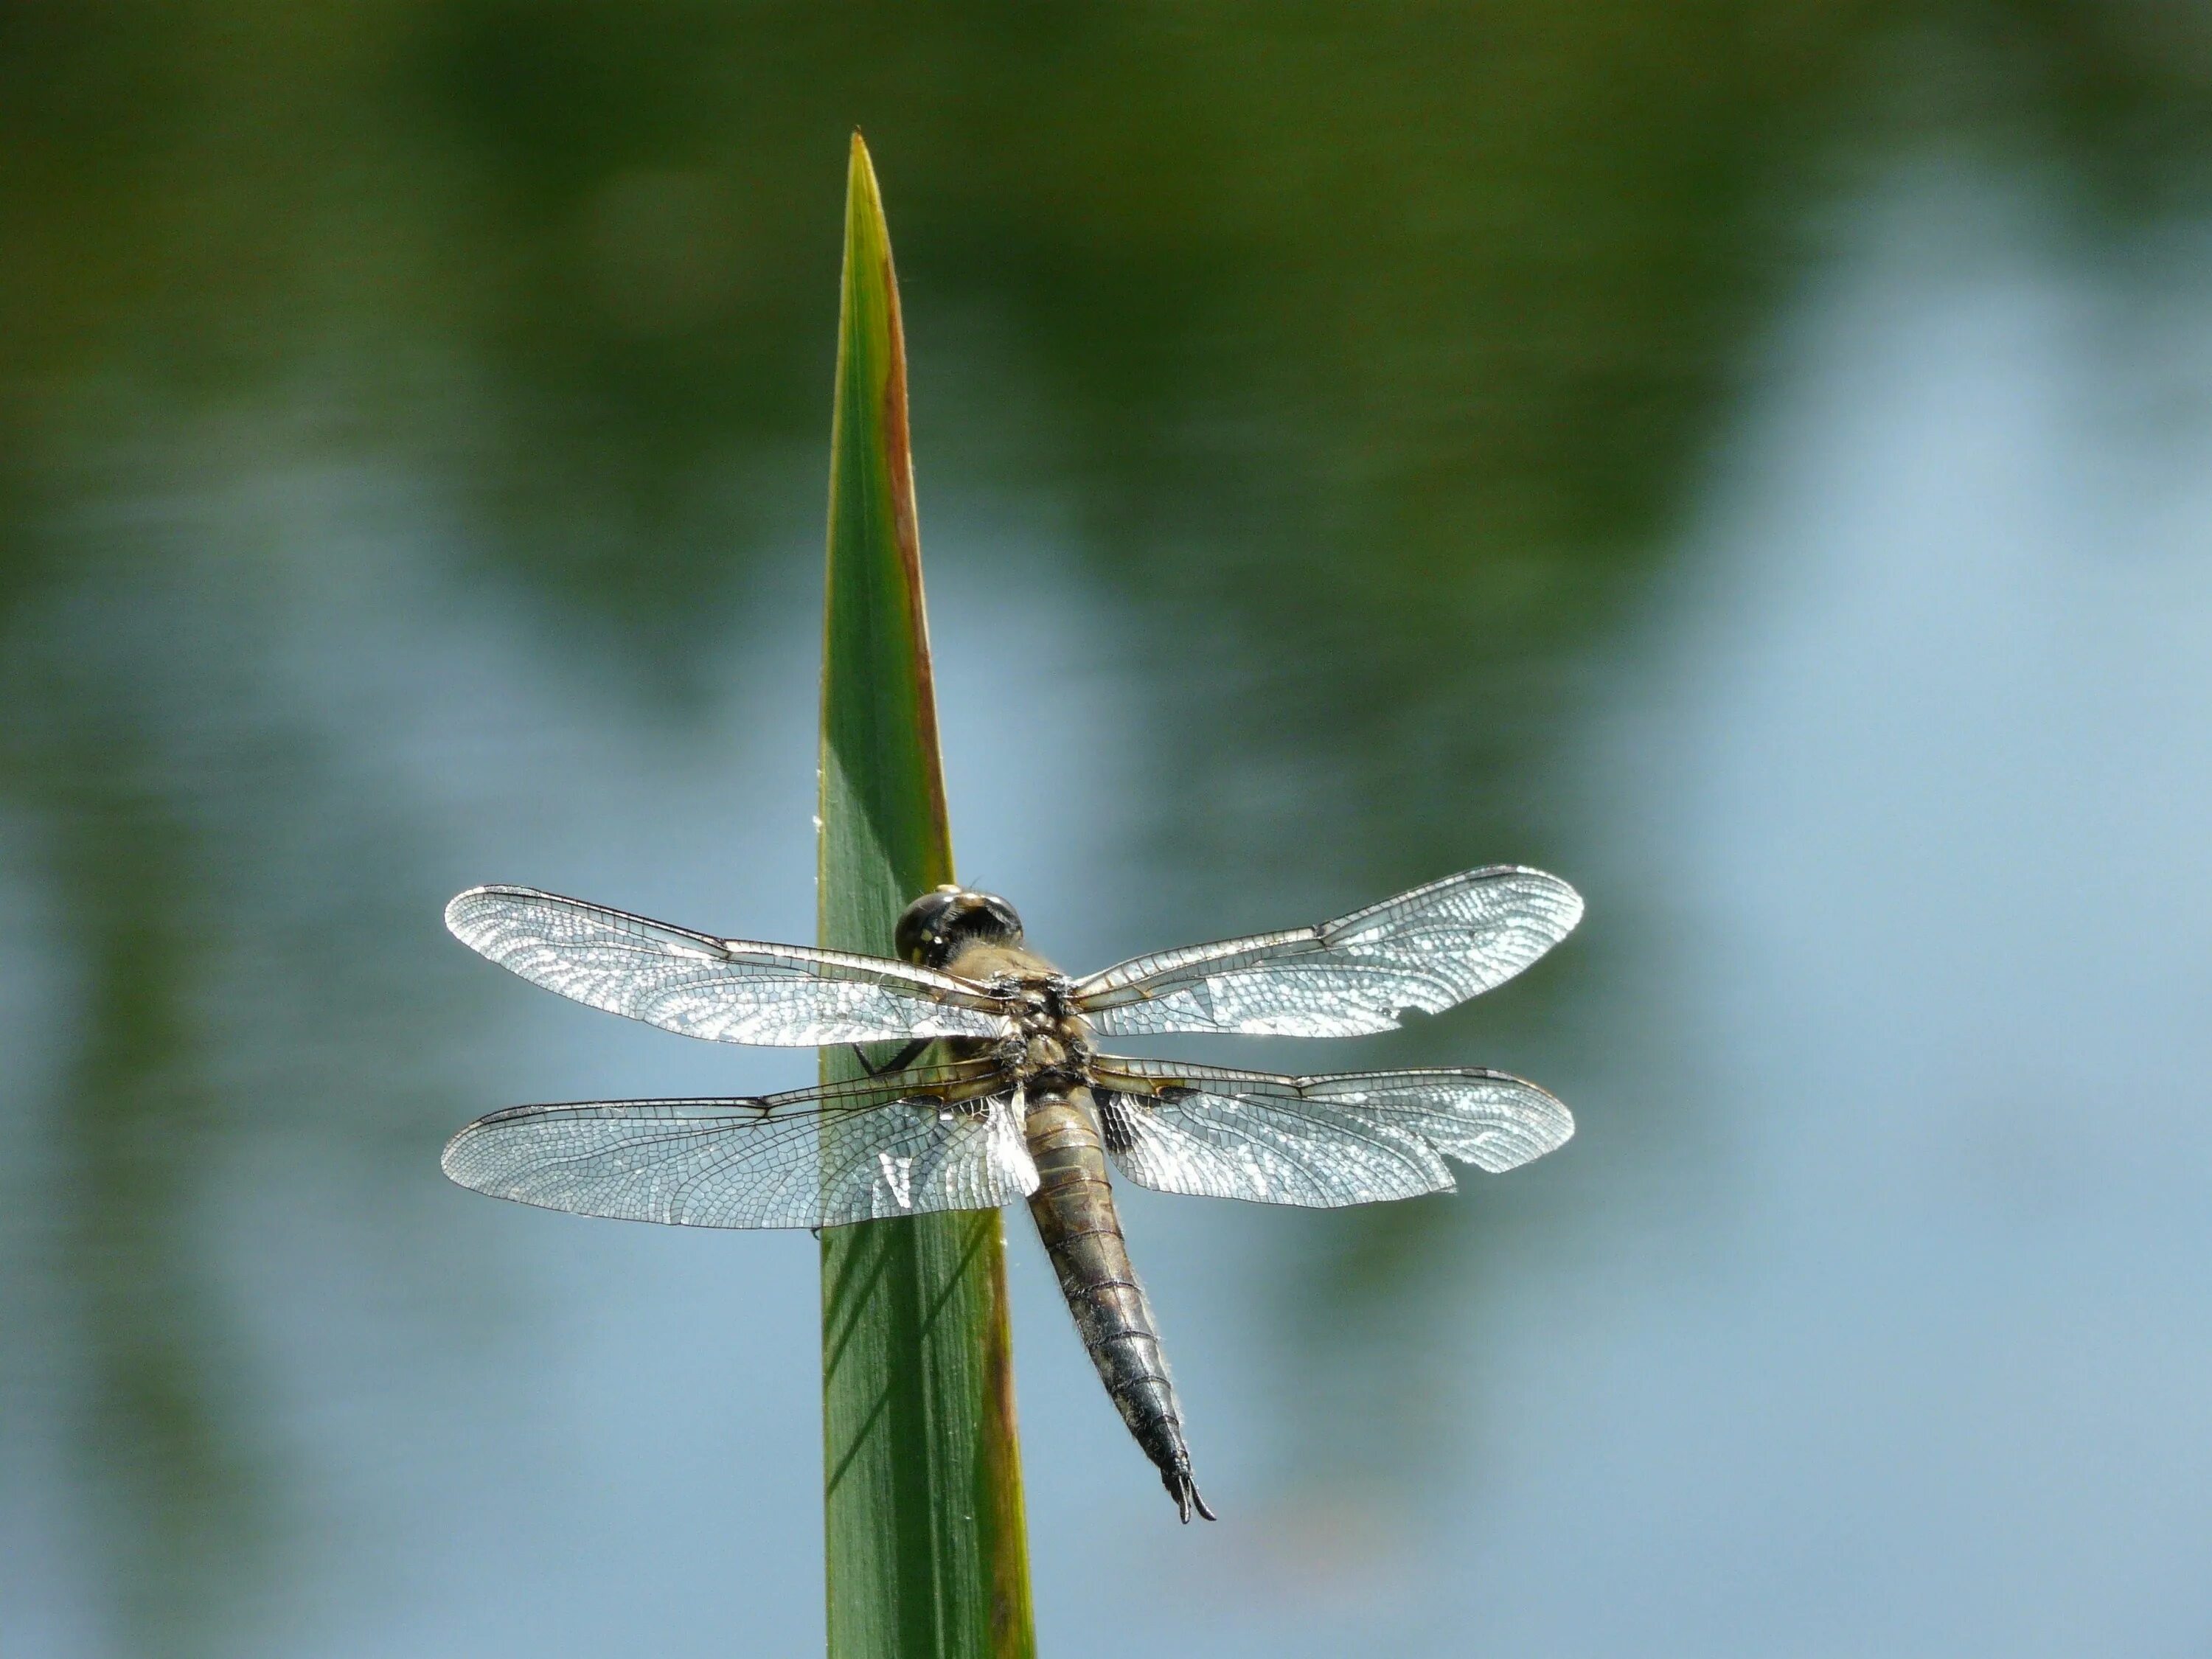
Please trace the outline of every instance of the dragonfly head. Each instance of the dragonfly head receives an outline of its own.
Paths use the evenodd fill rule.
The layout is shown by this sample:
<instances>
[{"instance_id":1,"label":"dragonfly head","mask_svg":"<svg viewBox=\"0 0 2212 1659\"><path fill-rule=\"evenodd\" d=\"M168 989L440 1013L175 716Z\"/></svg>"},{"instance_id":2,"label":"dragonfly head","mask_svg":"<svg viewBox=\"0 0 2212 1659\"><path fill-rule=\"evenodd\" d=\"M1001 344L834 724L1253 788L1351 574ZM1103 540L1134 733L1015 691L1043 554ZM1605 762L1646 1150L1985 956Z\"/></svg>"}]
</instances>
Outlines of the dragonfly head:
<instances>
[{"instance_id":1,"label":"dragonfly head","mask_svg":"<svg viewBox=\"0 0 2212 1659\"><path fill-rule=\"evenodd\" d=\"M1023 935L1022 923L1013 908L1002 898L946 884L922 896L908 907L897 922L894 939L901 957L921 965L942 968L962 943L977 940L1018 944Z\"/></svg>"}]
</instances>

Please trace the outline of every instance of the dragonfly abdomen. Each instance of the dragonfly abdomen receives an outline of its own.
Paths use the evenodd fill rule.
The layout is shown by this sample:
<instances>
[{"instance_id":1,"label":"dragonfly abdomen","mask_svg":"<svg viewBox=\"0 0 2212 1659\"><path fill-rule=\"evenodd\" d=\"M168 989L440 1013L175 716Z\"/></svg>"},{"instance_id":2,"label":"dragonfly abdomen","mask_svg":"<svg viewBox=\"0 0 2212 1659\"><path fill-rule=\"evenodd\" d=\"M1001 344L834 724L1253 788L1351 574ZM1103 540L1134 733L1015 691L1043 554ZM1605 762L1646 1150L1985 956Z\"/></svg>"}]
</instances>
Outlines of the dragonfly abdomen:
<instances>
[{"instance_id":1,"label":"dragonfly abdomen","mask_svg":"<svg viewBox=\"0 0 2212 1659\"><path fill-rule=\"evenodd\" d=\"M1186 1523L1194 1513L1213 1519L1194 1485L1179 1407L1167 1370L1151 1307L1129 1259L1116 1215L1103 1146L1085 1109L1087 1091L1052 1086L1030 1095L1025 1126L1029 1148L1041 1179L1029 1205L1087 1351L1125 1424L1157 1468Z\"/></svg>"}]
</instances>

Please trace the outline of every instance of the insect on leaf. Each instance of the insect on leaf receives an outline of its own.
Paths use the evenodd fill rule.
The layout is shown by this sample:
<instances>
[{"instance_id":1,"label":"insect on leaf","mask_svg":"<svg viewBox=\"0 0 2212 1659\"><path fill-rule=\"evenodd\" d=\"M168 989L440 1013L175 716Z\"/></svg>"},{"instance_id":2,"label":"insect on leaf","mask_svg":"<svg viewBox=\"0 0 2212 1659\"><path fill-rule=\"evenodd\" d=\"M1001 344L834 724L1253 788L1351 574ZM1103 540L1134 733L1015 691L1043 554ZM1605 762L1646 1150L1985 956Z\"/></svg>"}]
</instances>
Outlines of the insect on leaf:
<instances>
[{"instance_id":1,"label":"insect on leaf","mask_svg":"<svg viewBox=\"0 0 2212 1659\"><path fill-rule=\"evenodd\" d=\"M1000 1214L987 1209L902 1217L826 1230L822 1243L828 1629L830 1659L1034 1653ZM887 228L869 155L856 133L851 150L832 447L821 738L818 936L823 947L893 957L893 923L909 899L953 877L938 742L909 450L903 343ZM850 1049L824 1050L825 1082L859 1074Z\"/></svg>"}]
</instances>

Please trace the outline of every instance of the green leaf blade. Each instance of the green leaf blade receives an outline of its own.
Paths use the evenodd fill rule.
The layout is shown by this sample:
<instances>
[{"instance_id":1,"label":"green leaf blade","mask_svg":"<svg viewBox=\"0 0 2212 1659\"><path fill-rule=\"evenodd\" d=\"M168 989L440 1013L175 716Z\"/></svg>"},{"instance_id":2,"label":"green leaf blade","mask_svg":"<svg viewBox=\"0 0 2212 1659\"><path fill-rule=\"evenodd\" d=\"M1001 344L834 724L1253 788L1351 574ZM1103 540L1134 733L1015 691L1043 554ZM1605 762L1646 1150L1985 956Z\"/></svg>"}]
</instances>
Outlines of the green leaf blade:
<instances>
[{"instance_id":1,"label":"green leaf blade","mask_svg":"<svg viewBox=\"0 0 2212 1659\"><path fill-rule=\"evenodd\" d=\"M828 1633L831 1659L1034 1655L1024 1510L1014 1413L1001 1216L995 1211L910 1217L826 1231L822 1237ZM902 336L887 229L869 155L855 134L849 176L831 475L823 689L817 934L823 946L890 956L896 917L912 897L952 878L952 858L939 749L912 479ZM841 1049L823 1054L825 1081L857 1074L855 1057Z\"/></svg>"}]
</instances>

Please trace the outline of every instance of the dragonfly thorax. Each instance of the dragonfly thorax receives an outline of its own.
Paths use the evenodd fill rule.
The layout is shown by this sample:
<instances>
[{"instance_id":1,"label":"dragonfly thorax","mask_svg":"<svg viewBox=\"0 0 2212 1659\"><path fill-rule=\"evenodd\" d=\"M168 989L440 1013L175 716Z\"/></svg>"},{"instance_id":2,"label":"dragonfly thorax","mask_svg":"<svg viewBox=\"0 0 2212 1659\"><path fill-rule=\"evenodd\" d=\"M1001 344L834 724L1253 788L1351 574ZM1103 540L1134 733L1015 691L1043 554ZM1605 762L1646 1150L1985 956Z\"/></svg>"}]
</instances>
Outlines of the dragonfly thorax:
<instances>
[{"instance_id":1,"label":"dragonfly thorax","mask_svg":"<svg viewBox=\"0 0 2212 1659\"><path fill-rule=\"evenodd\" d=\"M1002 976L996 981L997 988L1011 993L1018 1007L1014 1030L1002 1048L1003 1062L1026 1082L1033 1085L1055 1077L1071 1085L1083 1081L1095 1052L1088 1024L1069 1003L1067 980L1055 973Z\"/></svg>"}]
</instances>

